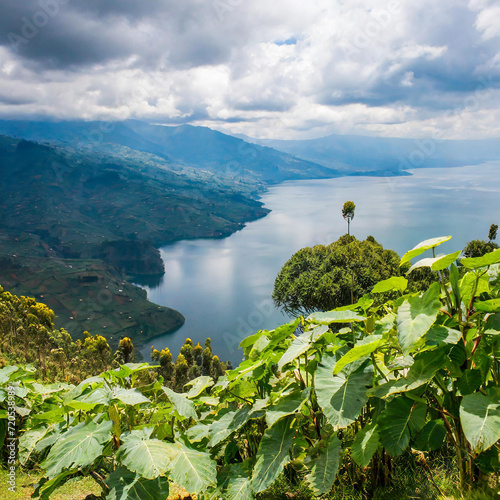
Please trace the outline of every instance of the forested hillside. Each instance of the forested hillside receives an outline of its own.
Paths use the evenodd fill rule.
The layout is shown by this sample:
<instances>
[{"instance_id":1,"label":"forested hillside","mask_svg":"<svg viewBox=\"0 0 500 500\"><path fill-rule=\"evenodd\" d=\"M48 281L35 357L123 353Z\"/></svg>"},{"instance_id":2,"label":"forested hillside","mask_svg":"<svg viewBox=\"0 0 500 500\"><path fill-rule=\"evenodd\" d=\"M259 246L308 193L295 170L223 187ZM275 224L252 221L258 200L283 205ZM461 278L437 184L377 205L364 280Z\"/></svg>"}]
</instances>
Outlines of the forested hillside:
<instances>
[{"instance_id":1,"label":"forested hillside","mask_svg":"<svg viewBox=\"0 0 500 500\"><path fill-rule=\"evenodd\" d=\"M128 283L125 274L163 274L164 268L156 246L183 238L226 236L241 228L245 222L265 215L268 211L250 197L255 187L243 182L237 186L212 175L200 173L195 174L172 162L154 161L146 155L135 154L117 159L114 155L72 151L59 147L51 147L8 137L0 137L1 172L2 180L0 187L1 232L0 239L0 281L15 293L35 295L45 300L57 313L56 323L81 336L84 330L102 330L114 346L119 335L132 336L138 345L149 337L167 332L181 325L184 317L175 311L149 303L144 292Z\"/></svg>"}]
</instances>

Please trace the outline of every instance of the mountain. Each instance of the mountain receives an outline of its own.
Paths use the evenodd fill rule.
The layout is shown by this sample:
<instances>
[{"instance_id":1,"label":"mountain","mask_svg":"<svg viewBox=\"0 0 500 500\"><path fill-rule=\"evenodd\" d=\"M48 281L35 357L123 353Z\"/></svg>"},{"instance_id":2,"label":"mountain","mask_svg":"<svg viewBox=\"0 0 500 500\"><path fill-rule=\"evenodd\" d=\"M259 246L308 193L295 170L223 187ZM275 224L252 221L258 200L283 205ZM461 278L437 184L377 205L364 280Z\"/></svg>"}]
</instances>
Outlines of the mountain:
<instances>
[{"instance_id":1,"label":"mountain","mask_svg":"<svg viewBox=\"0 0 500 500\"><path fill-rule=\"evenodd\" d=\"M226 236L242 228L244 223L265 216L269 211L250 196L251 186L244 183L237 184L205 172L187 168L145 153L129 150L122 146L112 153L44 145L22 139L0 136L0 284L18 294L34 296L45 301L57 313L56 326L65 328L77 337L85 330L106 335L113 346L121 335L130 336L138 346L149 338L176 329L185 321L179 312L147 302L146 292L127 282L124 275L137 274L164 274L163 263L156 247L164 243L190 238Z\"/></svg>"},{"instance_id":2,"label":"mountain","mask_svg":"<svg viewBox=\"0 0 500 500\"><path fill-rule=\"evenodd\" d=\"M474 140L447 140L391 138L350 135L331 135L325 137L309 140L263 140L242 136L247 141L270 147L336 170L344 175L394 175L413 168L434 167L452 167L479 164L500 159L500 139Z\"/></svg>"},{"instance_id":3,"label":"mountain","mask_svg":"<svg viewBox=\"0 0 500 500\"><path fill-rule=\"evenodd\" d=\"M0 120L0 134L51 144L61 145L78 150L87 150L108 152L120 146L133 150L154 155L164 160L178 163L183 166L209 171L217 175L235 180L250 181L254 183L271 184L293 179L321 178L335 176L336 172L310 161L305 161L269 147L249 143L237 138L208 128L185 125L174 127L148 124L137 120L130 120L119 122L86 122L82 121L44 122Z\"/></svg>"},{"instance_id":4,"label":"mountain","mask_svg":"<svg viewBox=\"0 0 500 500\"><path fill-rule=\"evenodd\" d=\"M232 187L214 175L195 175L174 164L149 162L147 155L116 156L102 153L70 150L62 147L48 146L29 141L0 136L1 176L0 193L1 223L4 234L27 233L46 242L59 257L92 257L101 253L110 254L109 250L100 249L104 242L119 240L141 240L157 245L182 239L198 237L222 237L240 229L243 223L264 216L268 211L258 202L247 195L245 184ZM35 245L29 253L46 254L43 245Z\"/></svg>"}]
</instances>

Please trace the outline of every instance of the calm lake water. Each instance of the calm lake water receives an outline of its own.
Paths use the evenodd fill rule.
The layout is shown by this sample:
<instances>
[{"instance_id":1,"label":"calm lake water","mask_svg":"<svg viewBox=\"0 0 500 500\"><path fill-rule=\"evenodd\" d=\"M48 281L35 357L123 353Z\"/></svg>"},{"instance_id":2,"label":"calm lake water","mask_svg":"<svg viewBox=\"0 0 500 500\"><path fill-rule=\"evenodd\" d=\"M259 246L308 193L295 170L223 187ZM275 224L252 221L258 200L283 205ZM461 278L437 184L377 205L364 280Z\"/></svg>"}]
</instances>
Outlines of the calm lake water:
<instances>
[{"instance_id":1,"label":"calm lake water","mask_svg":"<svg viewBox=\"0 0 500 500\"><path fill-rule=\"evenodd\" d=\"M242 353L237 347L241 339L261 329L271 329L287 321L288 317L274 308L270 296L277 273L294 252L306 246L331 243L347 232L347 226L341 215L342 204L351 199L356 203L355 217L351 224L351 231L359 240L371 235L386 248L393 249L401 255L421 241L436 236L453 235L453 239L440 247L447 253L460 249L471 239L486 239L491 223L500 223L500 162L469 167L414 170L412 176L379 178L373 177L347 177L324 180L293 181L272 187L262 197L262 201L272 212L264 218L248 224L244 229L222 240L205 240L182 241L160 249L166 271L160 285L154 288L145 287L152 302L179 310L186 318L185 324L175 332L155 339L152 343L158 350L168 346L175 357L187 336L203 345L207 337L211 337L213 350L222 360L241 361ZM142 349L145 359L149 360L151 344Z\"/></svg>"}]
</instances>

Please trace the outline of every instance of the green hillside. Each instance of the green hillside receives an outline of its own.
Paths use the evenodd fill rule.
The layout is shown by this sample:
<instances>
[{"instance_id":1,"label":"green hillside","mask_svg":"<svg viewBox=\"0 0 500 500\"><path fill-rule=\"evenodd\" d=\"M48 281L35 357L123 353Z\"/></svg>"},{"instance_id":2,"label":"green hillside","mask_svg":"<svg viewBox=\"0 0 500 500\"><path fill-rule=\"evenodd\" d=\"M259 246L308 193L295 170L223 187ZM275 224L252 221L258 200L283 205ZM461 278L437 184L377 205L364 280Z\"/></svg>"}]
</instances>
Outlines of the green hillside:
<instances>
[{"instance_id":1,"label":"green hillside","mask_svg":"<svg viewBox=\"0 0 500 500\"><path fill-rule=\"evenodd\" d=\"M315 163L297 158L271 148L249 143L235 137L204 127L197 127L186 125L175 127L155 125L136 120L130 120L119 122L96 122L74 121L55 122L17 121L0 120L0 134L73 148L79 152L87 150L93 153L106 152L124 147L136 151L153 155L158 159L211 173L238 182L249 182L262 185L275 183L293 179L324 178L335 176L335 171Z\"/></svg>"},{"instance_id":2,"label":"green hillside","mask_svg":"<svg viewBox=\"0 0 500 500\"><path fill-rule=\"evenodd\" d=\"M224 237L242 228L245 222L264 216L269 212L253 199L257 187L247 182L236 183L204 171L187 167L147 154L121 147L110 152L82 152L0 136L1 173L0 196L1 225L0 240L0 283L19 293L44 297L57 314L56 324L70 329L72 334L78 336L85 330L99 331L116 340L122 333L130 336L138 344L153 336L173 330L182 324L183 316L175 311L149 303L143 291L129 284L124 278L131 274L163 274L164 268L157 247L180 239L206 237ZM112 289L114 299L100 300Z\"/></svg>"}]
</instances>

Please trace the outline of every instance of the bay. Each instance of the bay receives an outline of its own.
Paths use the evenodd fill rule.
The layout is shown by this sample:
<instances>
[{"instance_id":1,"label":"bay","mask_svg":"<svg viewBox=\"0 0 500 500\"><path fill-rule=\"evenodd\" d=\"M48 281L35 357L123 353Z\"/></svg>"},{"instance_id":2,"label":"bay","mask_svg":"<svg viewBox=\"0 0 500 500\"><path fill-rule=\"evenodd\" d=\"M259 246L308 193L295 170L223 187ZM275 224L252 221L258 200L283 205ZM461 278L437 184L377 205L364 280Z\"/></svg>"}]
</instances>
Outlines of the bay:
<instances>
[{"instance_id":1,"label":"bay","mask_svg":"<svg viewBox=\"0 0 500 500\"><path fill-rule=\"evenodd\" d=\"M356 204L355 217L351 224L351 234L362 240L370 234L386 248L393 249L401 255L424 239L451 234L454 238L439 249L447 253L463 248L470 239L487 239L489 226L493 223L500 224L500 162L491 162L477 166L413 170L411 176L393 177L346 177L323 180L292 181L271 187L262 197L262 202L273 211L264 218L248 224L240 231L225 239L213 240L208 239L183 241L161 248L166 273L157 287L145 287L152 302L179 310L186 318L185 324L175 332L158 337L140 351L146 360L150 359L151 345L158 349L169 347L175 358L186 337L202 344L210 337L213 351L222 361L230 360L235 364L242 360L242 352L236 348L242 339L260 329L271 329L289 320L275 308L270 297L276 275L293 253L303 247L331 243L347 232L347 225L340 213L344 201L351 200Z\"/></svg>"}]
</instances>

